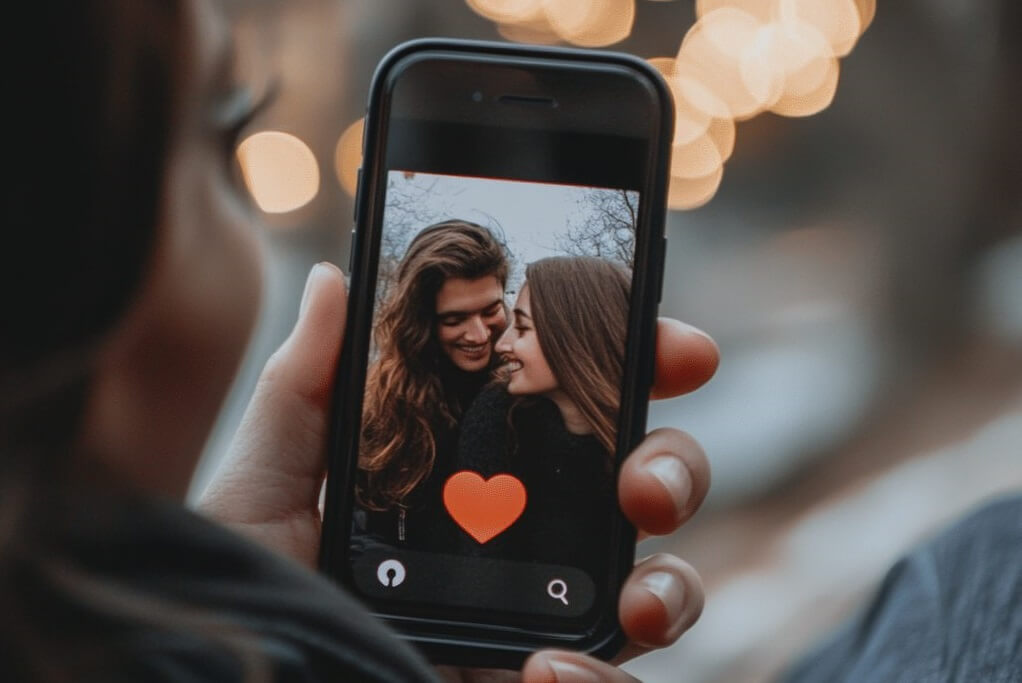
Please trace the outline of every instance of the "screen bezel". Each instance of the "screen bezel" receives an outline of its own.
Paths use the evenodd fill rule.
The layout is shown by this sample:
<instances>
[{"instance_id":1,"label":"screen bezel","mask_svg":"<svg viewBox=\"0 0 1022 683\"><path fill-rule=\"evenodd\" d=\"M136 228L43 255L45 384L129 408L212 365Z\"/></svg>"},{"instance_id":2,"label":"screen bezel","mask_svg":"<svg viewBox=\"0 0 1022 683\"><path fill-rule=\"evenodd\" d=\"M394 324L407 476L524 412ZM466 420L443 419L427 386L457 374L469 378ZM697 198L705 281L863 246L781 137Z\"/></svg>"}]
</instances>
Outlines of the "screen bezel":
<instances>
[{"instance_id":1,"label":"screen bezel","mask_svg":"<svg viewBox=\"0 0 1022 683\"><path fill-rule=\"evenodd\" d=\"M644 432L648 389L652 380L653 334L662 270L665 191L671 134L670 102L664 84L642 60L607 53L483 44L423 41L400 49L382 64L374 80L364 142L365 173L359 188L356 214L358 231L352 247L352 280L348 325L335 400L335 424L330 447L331 468L324 521L323 568L353 590L348 553L358 434L340 426L359 424L366 371L387 172L394 169L637 190L641 193L617 457L636 444ZM532 648L553 645L608 652L620 645L616 595L633 562L635 530L617 513L614 550L596 606L587 617L570 619L451 608L418 609L404 602L379 600L355 591L382 618L423 645L437 658L466 662L465 648L479 648L483 642L490 652L479 661L493 665L492 650L504 651L517 662ZM516 149L528 138L547 138L577 164L531 164L528 157L492 154L494 146ZM422 151L423 160L393 158L394 140L403 136L434 141L449 154ZM497 98L508 92L530 97L555 99L557 107L509 106ZM477 73L480 78L451 79L451 67ZM464 151L478 149L467 142L489 141L486 153ZM484 85L493 95L476 102L472 97ZM410 97L402 92L401 83L414 83ZM606 149L617 149L613 164L608 164ZM594 93L600 93L599 106L592 106Z\"/></svg>"}]
</instances>

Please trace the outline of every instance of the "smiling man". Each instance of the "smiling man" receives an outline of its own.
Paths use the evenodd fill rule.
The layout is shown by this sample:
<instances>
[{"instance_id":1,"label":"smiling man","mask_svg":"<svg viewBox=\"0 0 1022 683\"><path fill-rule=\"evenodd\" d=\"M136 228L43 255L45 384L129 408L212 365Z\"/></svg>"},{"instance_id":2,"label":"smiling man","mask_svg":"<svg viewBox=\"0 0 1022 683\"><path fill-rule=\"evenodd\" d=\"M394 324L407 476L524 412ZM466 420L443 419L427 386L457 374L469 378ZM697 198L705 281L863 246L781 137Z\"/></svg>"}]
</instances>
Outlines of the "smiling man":
<instances>
[{"instance_id":1,"label":"smiling man","mask_svg":"<svg viewBox=\"0 0 1022 683\"><path fill-rule=\"evenodd\" d=\"M505 246L486 228L466 221L449 220L426 227L412 241L397 268L395 281L377 311L373 330L378 359L369 367L364 405L357 494L361 509L355 514L355 539L403 547L441 551L454 549L459 532L442 506L441 489L454 464L460 418L487 381L497 360L493 345L507 327L507 310L503 296L509 267Z\"/></svg>"}]
</instances>

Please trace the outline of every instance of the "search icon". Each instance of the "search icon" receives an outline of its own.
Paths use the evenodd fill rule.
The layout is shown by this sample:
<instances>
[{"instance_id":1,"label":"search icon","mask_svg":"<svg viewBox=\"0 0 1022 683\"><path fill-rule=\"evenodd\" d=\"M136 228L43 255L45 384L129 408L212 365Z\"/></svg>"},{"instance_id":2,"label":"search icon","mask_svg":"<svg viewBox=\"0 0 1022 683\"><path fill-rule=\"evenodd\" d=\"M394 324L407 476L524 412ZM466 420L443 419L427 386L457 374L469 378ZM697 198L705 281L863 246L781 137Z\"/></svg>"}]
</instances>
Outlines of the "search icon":
<instances>
[{"instance_id":1,"label":"search icon","mask_svg":"<svg viewBox=\"0 0 1022 683\"><path fill-rule=\"evenodd\" d=\"M547 587L548 596L556 600L560 600L565 605L569 604L566 598L567 591L568 589L565 581L561 579L555 579L550 581Z\"/></svg>"}]
</instances>

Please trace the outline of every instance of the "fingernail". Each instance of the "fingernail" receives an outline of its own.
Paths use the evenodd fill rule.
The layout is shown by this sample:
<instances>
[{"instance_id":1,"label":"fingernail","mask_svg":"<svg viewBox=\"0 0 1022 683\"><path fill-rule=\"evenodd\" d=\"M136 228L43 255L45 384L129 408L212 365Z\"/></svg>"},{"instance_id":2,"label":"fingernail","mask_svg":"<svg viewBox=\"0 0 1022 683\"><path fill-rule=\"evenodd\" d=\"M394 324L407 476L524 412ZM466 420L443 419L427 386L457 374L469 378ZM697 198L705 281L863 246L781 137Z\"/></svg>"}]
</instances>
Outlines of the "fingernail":
<instances>
[{"instance_id":1,"label":"fingernail","mask_svg":"<svg viewBox=\"0 0 1022 683\"><path fill-rule=\"evenodd\" d=\"M712 341L712 337L707 333L701 329L678 320L673 321L681 328L683 332L691 334L696 334Z\"/></svg>"},{"instance_id":2,"label":"fingernail","mask_svg":"<svg viewBox=\"0 0 1022 683\"><path fill-rule=\"evenodd\" d=\"M328 271L328 266L323 263L317 263L309 272L301 300L299 312L299 318L303 317L307 309L310 298L310 292L313 286L315 280L326 275Z\"/></svg>"},{"instance_id":3,"label":"fingernail","mask_svg":"<svg viewBox=\"0 0 1022 683\"><path fill-rule=\"evenodd\" d=\"M660 455L650 460L646 465L646 469L656 477L663 485L671 497L675 507L676 519L680 519L684 510L688 504L691 493L692 485L687 469L681 458L670 455Z\"/></svg>"},{"instance_id":4,"label":"fingernail","mask_svg":"<svg viewBox=\"0 0 1022 683\"><path fill-rule=\"evenodd\" d=\"M642 578L639 584L660 601L663 605L669 621L672 625L670 631L677 629L680 625L681 620L684 615L685 605L685 597L681 580L673 574L663 571L653 571Z\"/></svg>"},{"instance_id":5,"label":"fingernail","mask_svg":"<svg viewBox=\"0 0 1022 683\"><path fill-rule=\"evenodd\" d=\"M548 662L558 683L600 683L600 677L593 671L571 662L551 658Z\"/></svg>"}]
</instances>

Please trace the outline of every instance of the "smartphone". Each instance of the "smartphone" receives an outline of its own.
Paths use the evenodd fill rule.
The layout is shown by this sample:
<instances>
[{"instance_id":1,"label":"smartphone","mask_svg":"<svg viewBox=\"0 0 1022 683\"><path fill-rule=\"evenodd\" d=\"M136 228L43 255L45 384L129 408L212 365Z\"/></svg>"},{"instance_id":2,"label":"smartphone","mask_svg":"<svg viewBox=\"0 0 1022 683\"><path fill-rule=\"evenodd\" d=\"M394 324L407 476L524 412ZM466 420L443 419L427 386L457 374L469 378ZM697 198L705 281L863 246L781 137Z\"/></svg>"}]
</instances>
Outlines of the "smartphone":
<instances>
[{"instance_id":1,"label":"smartphone","mask_svg":"<svg viewBox=\"0 0 1022 683\"><path fill-rule=\"evenodd\" d=\"M535 649L559 646L610 659L625 643L617 615L618 593L634 562L635 529L621 516L615 494L618 465L644 435L665 250L664 223L674 113L669 91L655 70L638 58L607 52L430 39L401 44L383 59L371 84L355 213L348 318L334 401L321 557L321 567L437 663L516 669Z\"/></svg>"}]
</instances>

